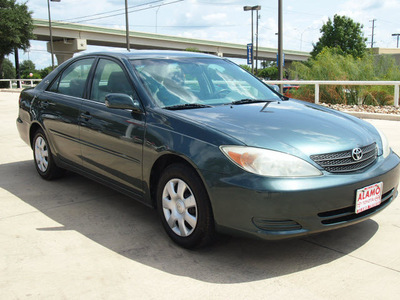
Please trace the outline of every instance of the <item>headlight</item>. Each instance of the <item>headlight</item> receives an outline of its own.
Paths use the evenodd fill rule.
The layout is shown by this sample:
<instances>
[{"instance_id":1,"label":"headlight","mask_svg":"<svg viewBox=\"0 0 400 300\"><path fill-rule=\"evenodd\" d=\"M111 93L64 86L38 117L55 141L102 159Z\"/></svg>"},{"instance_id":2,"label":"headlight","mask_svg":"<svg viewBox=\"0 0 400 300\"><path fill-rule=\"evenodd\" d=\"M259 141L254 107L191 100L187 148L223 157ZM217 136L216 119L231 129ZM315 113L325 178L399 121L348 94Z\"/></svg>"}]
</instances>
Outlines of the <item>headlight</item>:
<instances>
[{"instance_id":1,"label":"headlight","mask_svg":"<svg viewBox=\"0 0 400 300\"><path fill-rule=\"evenodd\" d=\"M382 144L382 155L385 159L390 153L390 147L387 138L383 132L376 128L380 136Z\"/></svg>"},{"instance_id":2,"label":"headlight","mask_svg":"<svg viewBox=\"0 0 400 300\"><path fill-rule=\"evenodd\" d=\"M272 177L304 177L319 176L323 174L319 170L309 163L295 156L275 151L265 149L242 146L221 146L220 149L227 157L237 165L247 171L256 174Z\"/></svg>"}]
</instances>

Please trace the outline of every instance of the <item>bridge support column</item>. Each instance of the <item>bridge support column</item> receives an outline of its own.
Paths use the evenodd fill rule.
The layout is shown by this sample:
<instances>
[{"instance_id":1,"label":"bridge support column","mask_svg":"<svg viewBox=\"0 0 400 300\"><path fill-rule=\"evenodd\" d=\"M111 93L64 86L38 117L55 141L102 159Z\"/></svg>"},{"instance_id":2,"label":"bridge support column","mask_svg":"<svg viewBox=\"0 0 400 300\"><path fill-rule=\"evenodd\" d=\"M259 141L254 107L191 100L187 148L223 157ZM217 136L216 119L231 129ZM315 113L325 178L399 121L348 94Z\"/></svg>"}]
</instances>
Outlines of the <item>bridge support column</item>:
<instances>
[{"instance_id":1,"label":"bridge support column","mask_svg":"<svg viewBox=\"0 0 400 300\"><path fill-rule=\"evenodd\" d=\"M62 40L53 42L53 49L57 59L57 64L59 65L70 58L72 58L74 54L75 53L86 50L87 48L87 41L84 39L64 39ZM47 44L47 51L51 53L50 41Z\"/></svg>"}]
</instances>

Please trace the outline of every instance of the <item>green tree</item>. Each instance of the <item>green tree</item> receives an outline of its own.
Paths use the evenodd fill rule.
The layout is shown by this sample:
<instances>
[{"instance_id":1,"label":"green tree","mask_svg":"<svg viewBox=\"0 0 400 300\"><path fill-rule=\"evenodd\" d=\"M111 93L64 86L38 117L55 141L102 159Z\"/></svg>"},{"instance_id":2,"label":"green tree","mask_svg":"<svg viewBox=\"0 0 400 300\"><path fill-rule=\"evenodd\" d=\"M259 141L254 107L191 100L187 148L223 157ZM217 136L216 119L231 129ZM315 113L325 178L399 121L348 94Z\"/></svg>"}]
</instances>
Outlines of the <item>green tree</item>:
<instances>
[{"instance_id":1,"label":"green tree","mask_svg":"<svg viewBox=\"0 0 400 300\"><path fill-rule=\"evenodd\" d=\"M39 71L40 75L41 80L42 79L46 77L53 69L52 66L48 66L50 67L47 67Z\"/></svg>"},{"instance_id":2,"label":"green tree","mask_svg":"<svg viewBox=\"0 0 400 300\"><path fill-rule=\"evenodd\" d=\"M32 12L28 10L26 3L21 4L17 4L15 0L0 0L0 75L2 75L3 63L5 56L11 54L16 49L20 49L27 50L30 46L30 42L29 40L34 38L33 29Z\"/></svg>"},{"instance_id":3,"label":"green tree","mask_svg":"<svg viewBox=\"0 0 400 300\"><path fill-rule=\"evenodd\" d=\"M185 51L192 52L201 52L198 48L194 47L189 47L185 49Z\"/></svg>"},{"instance_id":4,"label":"green tree","mask_svg":"<svg viewBox=\"0 0 400 300\"><path fill-rule=\"evenodd\" d=\"M277 62L275 61L262 61L261 64L262 68L275 67L277 67Z\"/></svg>"},{"instance_id":5,"label":"green tree","mask_svg":"<svg viewBox=\"0 0 400 300\"><path fill-rule=\"evenodd\" d=\"M272 80L277 80L279 76L278 71L278 67L277 69L276 65L271 66L267 67L260 69L259 68L257 76L260 77Z\"/></svg>"},{"instance_id":6,"label":"green tree","mask_svg":"<svg viewBox=\"0 0 400 300\"><path fill-rule=\"evenodd\" d=\"M251 73L251 67L247 65L243 64L238 65L243 69Z\"/></svg>"},{"instance_id":7,"label":"green tree","mask_svg":"<svg viewBox=\"0 0 400 300\"><path fill-rule=\"evenodd\" d=\"M24 78L29 78L29 74L31 73L35 73L36 72L35 65L31 60L24 60L20 65L20 69L21 77Z\"/></svg>"},{"instance_id":8,"label":"green tree","mask_svg":"<svg viewBox=\"0 0 400 300\"><path fill-rule=\"evenodd\" d=\"M14 79L16 75L16 72L14 67L12 63L9 59L5 58L3 62L3 67L2 74L0 74L0 78L10 79Z\"/></svg>"},{"instance_id":9,"label":"green tree","mask_svg":"<svg viewBox=\"0 0 400 300\"><path fill-rule=\"evenodd\" d=\"M329 18L327 22L322 27L320 31L322 35L317 43L313 45L314 47L311 54L314 59L325 47L335 48L343 54L349 54L356 58L364 55L366 51L366 38L364 38L362 30L363 26L359 23L354 22L350 17L335 15L333 21Z\"/></svg>"}]
</instances>

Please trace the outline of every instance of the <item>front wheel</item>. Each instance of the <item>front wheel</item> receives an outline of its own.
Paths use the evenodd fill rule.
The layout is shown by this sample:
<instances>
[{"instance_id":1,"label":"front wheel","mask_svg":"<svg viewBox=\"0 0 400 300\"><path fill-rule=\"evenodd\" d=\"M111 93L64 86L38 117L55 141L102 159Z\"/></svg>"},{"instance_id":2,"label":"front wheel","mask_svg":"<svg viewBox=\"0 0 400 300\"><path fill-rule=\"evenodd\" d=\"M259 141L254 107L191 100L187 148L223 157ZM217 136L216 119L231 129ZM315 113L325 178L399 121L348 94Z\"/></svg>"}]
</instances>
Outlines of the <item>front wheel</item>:
<instances>
[{"instance_id":1,"label":"front wheel","mask_svg":"<svg viewBox=\"0 0 400 300\"><path fill-rule=\"evenodd\" d=\"M164 228L172 240L179 245L185 248L193 248L209 244L214 239L214 224L211 207L207 193L198 175L190 168L181 164L177 164L167 167L160 178L157 190L157 209Z\"/></svg>"},{"instance_id":2,"label":"front wheel","mask_svg":"<svg viewBox=\"0 0 400 300\"><path fill-rule=\"evenodd\" d=\"M50 180L61 176L64 172L64 170L58 167L55 163L46 137L43 131L40 129L36 131L33 141L33 150L34 158L36 169L39 175L46 180Z\"/></svg>"}]
</instances>

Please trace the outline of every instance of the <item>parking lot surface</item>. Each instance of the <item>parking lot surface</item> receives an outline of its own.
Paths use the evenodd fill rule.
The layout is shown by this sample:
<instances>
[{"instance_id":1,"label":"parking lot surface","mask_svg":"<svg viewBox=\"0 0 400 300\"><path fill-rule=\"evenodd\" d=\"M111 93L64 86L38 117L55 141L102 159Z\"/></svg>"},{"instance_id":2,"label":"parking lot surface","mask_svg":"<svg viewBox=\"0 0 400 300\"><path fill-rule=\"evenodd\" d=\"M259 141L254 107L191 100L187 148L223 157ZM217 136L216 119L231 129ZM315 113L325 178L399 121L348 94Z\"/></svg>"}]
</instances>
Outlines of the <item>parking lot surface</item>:
<instances>
[{"instance_id":1,"label":"parking lot surface","mask_svg":"<svg viewBox=\"0 0 400 300\"><path fill-rule=\"evenodd\" d=\"M60 179L49 182L43 180L37 175L33 162L31 149L19 138L15 123L17 115L18 94L0 91L0 142L1 146L0 159L0 299L253 299L399 299L400 291L400 202L397 198L386 210L369 220L350 227L304 238L272 242L225 237L209 248L193 251L182 249L172 243L164 232L155 212L123 195L78 175L71 173ZM393 149L400 154L400 121L369 120L387 135Z\"/></svg>"}]
</instances>

